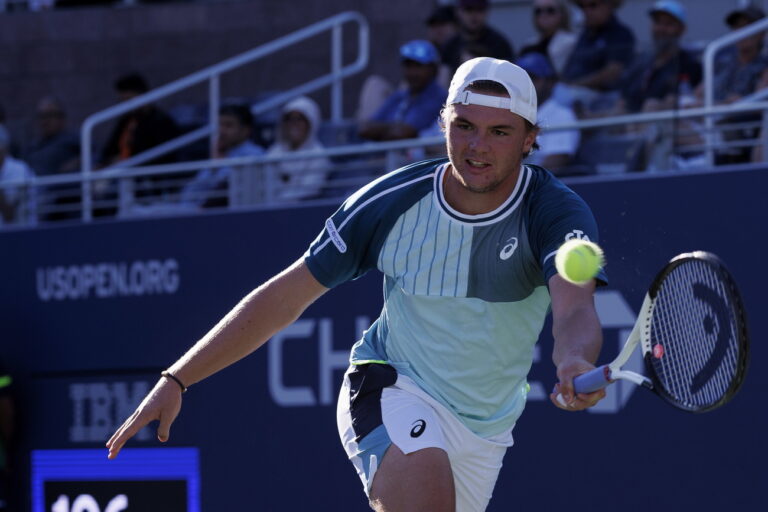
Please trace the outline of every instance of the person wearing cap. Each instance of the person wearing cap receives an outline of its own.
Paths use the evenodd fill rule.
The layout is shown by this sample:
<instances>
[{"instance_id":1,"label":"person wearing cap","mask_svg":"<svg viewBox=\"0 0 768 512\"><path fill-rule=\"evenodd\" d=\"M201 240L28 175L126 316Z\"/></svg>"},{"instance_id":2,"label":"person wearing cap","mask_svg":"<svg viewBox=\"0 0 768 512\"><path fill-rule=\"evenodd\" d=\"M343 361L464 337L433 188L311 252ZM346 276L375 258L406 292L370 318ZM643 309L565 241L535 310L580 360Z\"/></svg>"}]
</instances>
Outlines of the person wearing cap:
<instances>
[{"instance_id":1,"label":"person wearing cap","mask_svg":"<svg viewBox=\"0 0 768 512\"><path fill-rule=\"evenodd\" d=\"M6 128L0 124L0 184L12 182L22 182L30 179L34 177L34 173L25 162L12 157L9 152L10 146L10 136ZM0 226L21 221L23 192L19 187L2 187L0 190ZM28 204L32 199L28 198Z\"/></svg>"},{"instance_id":2,"label":"person wearing cap","mask_svg":"<svg viewBox=\"0 0 768 512\"><path fill-rule=\"evenodd\" d=\"M447 93L436 81L440 59L438 51L428 40L412 40L400 47L400 56L405 86L393 92L384 102L371 119L362 123L359 128L360 138L376 141L394 140L418 137L419 133L434 123L438 116Z\"/></svg>"},{"instance_id":3,"label":"person wearing cap","mask_svg":"<svg viewBox=\"0 0 768 512\"><path fill-rule=\"evenodd\" d=\"M648 12L651 19L651 35L654 46L651 50L640 55L623 77L621 89L625 112L631 113L664 110L686 105L691 99L690 95L702 80L702 66L693 54L681 47L681 39L686 30L687 14L683 4L674 0L660 0L655 2Z\"/></svg>"},{"instance_id":4,"label":"person wearing cap","mask_svg":"<svg viewBox=\"0 0 768 512\"><path fill-rule=\"evenodd\" d=\"M572 124L578 121L573 109L561 104L552 97L552 92L557 82L557 77L553 66L547 57L540 53L526 53L517 60L516 64L525 70L531 78L535 87L539 104L537 116L539 126L543 128L537 138L537 142L540 147L536 150L526 159L526 163L542 166L559 176L568 175L568 167L572 162L578 148L580 140L580 132L576 130L549 131L545 128L554 125Z\"/></svg>"},{"instance_id":5,"label":"person wearing cap","mask_svg":"<svg viewBox=\"0 0 768 512\"><path fill-rule=\"evenodd\" d=\"M732 46L724 50L717 56L713 86L714 99L716 103L723 104L734 103L768 86L768 59L764 52L765 30L741 39ZM733 114L719 120L716 124L723 127L720 134L724 141L728 142L758 139L761 130L755 126L761 121L763 116L761 112L747 112L739 114ZM715 155L715 163L720 164L736 164L762 160L759 145L755 149L747 146L719 149ZM765 18L765 11L750 4L727 14L724 20L732 31L737 31ZM704 97L701 86L697 91L698 97Z\"/></svg>"},{"instance_id":6,"label":"person wearing cap","mask_svg":"<svg viewBox=\"0 0 768 512\"><path fill-rule=\"evenodd\" d=\"M550 398L557 407L574 412L592 406L606 393L573 394L572 377L591 369L601 347L601 331L593 299L594 288L608 279L602 270L594 280L578 287L556 273L553 258L561 244L572 237L598 241L597 223L585 202L545 169L522 162L534 146L537 133L537 98L533 82L524 70L509 62L480 56L461 65L453 77L443 114L448 157L423 161L390 172L355 192L325 221L320 234L294 264L246 297L224 320L164 373L150 394L106 444L113 459L129 439L148 423L159 418L158 438L167 441L170 427L180 409L183 390L253 351L281 329L293 323L310 304L332 288L377 268L384 276L384 304L380 316L354 345L336 408L340 439L362 482L372 508L379 511L483 511L487 507L507 448L512 445L512 430L524 408L528 391L526 378L534 357L534 346L550 310L553 316L554 360L559 383ZM565 401L560 404L555 393L561 393Z\"/></svg>"},{"instance_id":7,"label":"person wearing cap","mask_svg":"<svg viewBox=\"0 0 768 512\"><path fill-rule=\"evenodd\" d=\"M716 102L725 103L731 103L744 96L751 94L765 84L765 75L768 68L768 60L763 53L765 34L765 30L739 40L731 47L723 52L717 60L714 82L714 97ZM749 6L729 12L724 21L732 31L737 31L765 17L765 13L757 7Z\"/></svg>"},{"instance_id":8,"label":"person wearing cap","mask_svg":"<svg viewBox=\"0 0 768 512\"><path fill-rule=\"evenodd\" d=\"M456 5L456 12L459 23L459 32L447 43L442 53L444 63L449 67L449 73L453 74L462 62L462 53L465 46L471 43L475 43L488 49L487 56L510 61L514 59L514 49L506 37L488 24L489 4L488 0L457 0Z\"/></svg>"}]
</instances>

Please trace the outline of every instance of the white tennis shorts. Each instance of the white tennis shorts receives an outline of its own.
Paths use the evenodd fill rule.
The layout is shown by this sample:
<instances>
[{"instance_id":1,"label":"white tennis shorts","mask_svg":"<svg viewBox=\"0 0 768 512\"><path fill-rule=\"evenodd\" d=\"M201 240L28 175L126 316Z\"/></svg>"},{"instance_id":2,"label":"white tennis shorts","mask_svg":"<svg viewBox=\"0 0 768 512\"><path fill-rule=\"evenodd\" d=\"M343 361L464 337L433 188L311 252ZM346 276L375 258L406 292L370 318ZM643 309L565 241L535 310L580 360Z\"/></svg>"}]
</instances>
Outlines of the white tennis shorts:
<instances>
[{"instance_id":1,"label":"white tennis shorts","mask_svg":"<svg viewBox=\"0 0 768 512\"><path fill-rule=\"evenodd\" d=\"M392 366L381 364L352 366L345 376L338 401L337 420L342 443L361 479L367 495L377 469L388 447L393 443L406 454L430 447L442 448L448 455L453 473L456 492L457 512L484 511L489 503L507 447L513 444L511 431L488 439L479 437L462 424L450 411L427 394L410 378L397 374Z\"/></svg>"}]
</instances>

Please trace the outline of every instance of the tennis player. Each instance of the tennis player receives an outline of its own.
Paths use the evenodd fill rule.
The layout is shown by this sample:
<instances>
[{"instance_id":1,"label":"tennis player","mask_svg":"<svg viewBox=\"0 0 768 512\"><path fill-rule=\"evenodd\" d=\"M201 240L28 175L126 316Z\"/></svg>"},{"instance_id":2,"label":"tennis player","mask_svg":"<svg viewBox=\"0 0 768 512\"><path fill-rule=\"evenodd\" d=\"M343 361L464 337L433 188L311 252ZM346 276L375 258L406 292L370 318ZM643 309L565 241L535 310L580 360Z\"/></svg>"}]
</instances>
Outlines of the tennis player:
<instances>
[{"instance_id":1,"label":"tennis player","mask_svg":"<svg viewBox=\"0 0 768 512\"><path fill-rule=\"evenodd\" d=\"M603 340L593 301L595 285L607 281L603 272L587 286L571 285L555 273L554 253L565 240L576 237L597 241L597 225L586 203L543 168L521 163L535 146L537 101L534 86L525 71L510 62L478 57L463 64L453 78L443 116L449 158L424 161L391 172L354 193L325 223L324 229L298 261L245 297L229 314L164 373L152 391L106 444L113 459L128 439L153 420L159 420L158 438L164 442L181 405L181 391L252 352L280 330L295 321L307 307L329 289L375 268L384 274L384 306L380 316L353 347L338 402L338 424L342 443L360 477L372 508L379 511L483 511L489 502L506 449L513 444L511 432L525 405L534 347L549 309L553 314L554 360L559 382L551 398L555 406L574 411L592 406L604 396L604 391L574 395L572 378L593 368ZM554 397L559 391L567 403L561 407Z\"/></svg>"}]
</instances>

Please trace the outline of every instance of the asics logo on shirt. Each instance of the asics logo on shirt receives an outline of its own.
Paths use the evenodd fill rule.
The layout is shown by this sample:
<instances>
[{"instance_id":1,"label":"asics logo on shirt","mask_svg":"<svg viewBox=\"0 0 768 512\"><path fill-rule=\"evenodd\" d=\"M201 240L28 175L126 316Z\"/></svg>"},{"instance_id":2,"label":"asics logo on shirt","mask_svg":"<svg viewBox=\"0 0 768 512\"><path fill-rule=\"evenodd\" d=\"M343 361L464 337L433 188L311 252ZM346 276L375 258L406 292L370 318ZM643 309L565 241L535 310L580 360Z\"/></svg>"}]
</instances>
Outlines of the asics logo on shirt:
<instances>
[{"instance_id":1,"label":"asics logo on shirt","mask_svg":"<svg viewBox=\"0 0 768 512\"><path fill-rule=\"evenodd\" d=\"M503 247L499 255L502 260L506 260L510 258L518 247L518 240L515 236L507 240L507 244Z\"/></svg>"},{"instance_id":2,"label":"asics logo on shirt","mask_svg":"<svg viewBox=\"0 0 768 512\"><path fill-rule=\"evenodd\" d=\"M417 438L422 435L426 427L426 420L420 419L413 423L413 426L410 432L410 436L413 438Z\"/></svg>"}]
</instances>

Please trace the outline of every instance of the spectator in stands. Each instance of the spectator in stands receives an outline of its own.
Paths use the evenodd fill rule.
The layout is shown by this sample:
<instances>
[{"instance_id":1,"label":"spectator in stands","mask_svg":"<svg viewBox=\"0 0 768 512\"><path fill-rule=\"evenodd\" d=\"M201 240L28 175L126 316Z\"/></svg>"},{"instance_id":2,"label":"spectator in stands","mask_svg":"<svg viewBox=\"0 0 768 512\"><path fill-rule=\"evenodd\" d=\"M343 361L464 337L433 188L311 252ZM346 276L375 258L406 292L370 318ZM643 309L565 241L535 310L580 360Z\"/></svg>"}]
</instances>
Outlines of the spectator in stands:
<instances>
[{"instance_id":1,"label":"spectator in stands","mask_svg":"<svg viewBox=\"0 0 768 512\"><path fill-rule=\"evenodd\" d=\"M701 65L693 54L681 48L680 41L686 29L687 15L684 6L676 0L658 0L649 11L652 22L651 31L653 46L652 50L641 54L622 78L622 96L625 112L668 110L680 106L687 106L694 88L698 86L702 78L702 70Z\"/></svg>"},{"instance_id":2,"label":"spectator in stands","mask_svg":"<svg viewBox=\"0 0 768 512\"><path fill-rule=\"evenodd\" d=\"M4 184L10 182L17 182L31 179L34 175L26 163L11 157L9 153L10 143L10 137L6 128L0 124L0 184ZM0 190L0 225L14 223L22 220L22 213L21 209L22 197L22 189L18 187L2 187Z\"/></svg>"},{"instance_id":3,"label":"spectator in stands","mask_svg":"<svg viewBox=\"0 0 768 512\"><path fill-rule=\"evenodd\" d=\"M561 80L570 87L559 88L558 97L564 103L580 102L588 111L598 111L611 106L617 95L604 94L617 91L621 76L627 67L631 64L635 49L635 38L631 30L619 21L615 13L622 0L572 0L583 11L584 27L562 72Z\"/></svg>"},{"instance_id":4,"label":"spectator in stands","mask_svg":"<svg viewBox=\"0 0 768 512\"><path fill-rule=\"evenodd\" d=\"M448 42L452 40L458 33L458 21L455 15L455 11L453 7L448 5L443 5L435 8L425 22L427 29L427 38L442 55Z\"/></svg>"},{"instance_id":5,"label":"spectator in stands","mask_svg":"<svg viewBox=\"0 0 768 512\"><path fill-rule=\"evenodd\" d=\"M413 40L403 45L400 49L403 76L407 85L392 93L371 119L362 123L359 129L359 135L365 139L377 141L403 139L417 137L421 131L433 125L438 116L447 96L447 91L437 83L436 78L440 61L438 52L430 42L425 40Z\"/></svg>"},{"instance_id":6,"label":"spectator in stands","mask_svg":"<svg viewBox=\"0 0 768 512\"><path fill-rule=\"evenodd\" d=\"M447 89L451 76L451 70L445 63L445 52L447 43L453 39L458 33L458 20L456 19L454 6L448 5L443 5L435 8L425 22L427 29L427 39L433 44L440 54L441 58L441 63L438 70L438 83L442 86Z\"/></svg>"},{"instance_id":7,"label":"spectator in stands","mask_svg":"<svg viewBox=\"0 0 768 512\"><path fill-rule=\"evenodd\" d=\"M737 41L734 46L724 51L718 60L715 71L714 88L714 98L717 103L732 103L743 97L751 94L765 85L766 71L768 67L768 60L763 52L765 32L760 32L749 37ZM763 10L753 6L732 11L725 17L725 23L734 31L741 29L765 17Z\"/></svg>"},{"instance_id":8,"label":"spectator in stands","mask_svg":"<svg viewBox=\"0 0 768 512\"><path fill-rule=\"evenodd\" d=\"M252 141L254 118L248 106L237 104L222 106L219 111L216 151L216 158L230 158L263 155L265 150ZM234 169L230 166L219 167L201 170L181 191L181 203L186 206L203 207L220 207L228 205L228 184Z\"/></svg>"},{"instance_id":9,"label":"spectator in stands","mask_svg":"<svg viewBox=\"0 0 768 512\"><path fill-rule=\"evenodd\" d=\"M487 21L489 4L488 0L458 0L456 4L456 13L459 20L459 33L448 42L443 53L443 62L449 66L452 75L462 62L462 50L468 43L477 43L488 49L487 56L510 61L514 60L514 51L506 37L488 25Z\"/></svg>"},{"instance_id":10,"label":"spectator in stands","mask_svg":"<svg viewBox=\"0 0 768 512\"><path fill-rule=\"evenodd\" d=\"M523 47L520 52L521 56L527 53L539 53L547 56L552 64L556 73L561 74L577 40L577 36L571 31L570 20L570 10L566 0L534 0L532 8L533 21L538 37Z\"/></svg>"},{"instance_id":11,"label":"spectator in stands","mask_svg":"<svg viewBox=\"0 0 768 512\"><path fill-rule=\"evenodd\" d=\"M97 165L98 169L109 167L138 155L177 137L181 133L174 120L166 113L154 105L148 104L130 111L119 118L108 139ZM170 175L157 175L137 179L135 185L135 197L153 199L178 193L182 176L175 174ZM94 197L99 205L93 213L97 216L111 216L117 214L117 183L107 180L94 182ZM143 76L137 73L120 76L113 85L121 102L128 101L149 91L148 83ZM172 163L177 160L176 152L168 152L140 165L158 165Z\"/></svg>"},{"instance_id":12,"label":"spectator in stands","mask_svg":"<svg viewBox=\"0 0 768 512\"><path fill-rule=\"evenodd\" d=\"M23 154L24 158L36 175L41 176L78 172L80 161L80 143L77 135L67 130L67 122L66 113L62 102L54 96L45 96L38 102L36 114L37 115L39 136ZM80 202L80 183L46 186L44 192L38 198L40 217L45 220L60 220L78 217L77 206Z\"/></svg>"},{"instance_id":13,"label":"spectator in stands","mask_svg":"<svg viewBox=\"0 0 768 512\"><path fill-rule=\"evenodd\" d=\"M267 151L268 156L286 155L296 152L323 150L323 146L317 138L317 134L321 120L320 108L312 99L302 96L291 101L284 106L277 133L277 140ZM287 160L268 165L267 175L277 179L276 197L283 200L309 199L319 195L331 166L330 161L324 157L312 157L298 160Z\"/></svg>"},{"instance_id":14,"label":"spectator in stands","mask_svg":"<svg viewBox=\"0 0 768 512\"><path fill-rule=\"evenodd\" d=\"M138 108L122 116L113 130L102 152L100 163L101 167L109 166L137 155L153 147L157 146L178 136L179 130L174 120L167 114L156 106L150 104ZM113 85L121 101L128 101L149 91L149 87L147 82L141 74L133 73L118 78ZM173 152L153 159L144 165L154 165L174 162L176 158Z\"/></svg>"},{"instance_id":15,"label":"spectator in stands","mask_svg":"<svg viewBox=\"0 0 768 512\"><path fill-rule=\"evenodd\" d=\"M77 171L79 167L80 151L80 143L77 135L67 130L67 118L62 102L54 96L45 96L38 103L36 112L38 123L39 138L24 153L24 159L38 176L68 173Z\"/></svg>"},{"instance_id":16,"label":"spectator in stands","mask_svg":"<svg viewBox=\"0 0 768 512\"><path fill-rule=\"evenodd\" d=\"M714 81L714 99L716 103L733 103L768 86L768 59L764 52L765 31L762 31L736 42L733 48L724 51L716 66ZM762 118L762 113L747 112L742 114L731 115L717 123L723 125L753 124L750 126L723 130L721 133L724 141L753 140L759 136L759 129L757 125ZM730 12L725 19L725 23L734 31L739 30L765 17L764 11L757 7L751 5ZM744 163L754 159L762 159L759 150L753 155L753 149L748 147L726 149L718 152L716 159L718 164ZM699 89L699 97L703 94Z\"/></svg>"},{"instance_id":17,"label":"spectator in stands","mask_svg":"<svg viewBox=\"0 0 768 512\"><path fill-rule=\"evenodd\" d=\"M619 115L627 113L648 112L689 107L697 103L693 92L702 79L702 66L694 55L681 47L681 39L686 29L687 14L683 5L675 0L657 0L648 11L651 21L651 32L652 48L638 56L622 77L621 98L612 113ZM695 127L687 120L674 120L673 122L643 123L624 125L627 131L636 135L635 149L627 159L629 167L634 170L653 170L670 167L669 158L673 153L678 158L687 151L680 151L681 146L701 143L696 135L691 139L691 134Z\"/></svg>"},{"instance_id":18,"label":"spectator in stands","mask_svg":"<svg viewBox=\"0 0 768 512\"><path fill-rule=\"evenodd\" d=\"M529 74L535 87L538 99L538 123L542 129L537 138L538 148L527 158L526 162L544 167L559 176L568 174L568 167L572 162L577 151L580 140L579 130L548 131L546 127L554 125L572 123L578 121L571 108L562 105L552 97L552 92L557 80L555 70L547 56L540 53L526 53L518 59L517 64Z\"/></svg>"}]
</instances>

